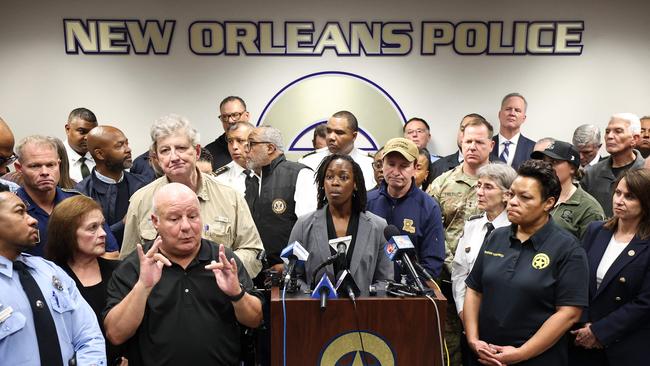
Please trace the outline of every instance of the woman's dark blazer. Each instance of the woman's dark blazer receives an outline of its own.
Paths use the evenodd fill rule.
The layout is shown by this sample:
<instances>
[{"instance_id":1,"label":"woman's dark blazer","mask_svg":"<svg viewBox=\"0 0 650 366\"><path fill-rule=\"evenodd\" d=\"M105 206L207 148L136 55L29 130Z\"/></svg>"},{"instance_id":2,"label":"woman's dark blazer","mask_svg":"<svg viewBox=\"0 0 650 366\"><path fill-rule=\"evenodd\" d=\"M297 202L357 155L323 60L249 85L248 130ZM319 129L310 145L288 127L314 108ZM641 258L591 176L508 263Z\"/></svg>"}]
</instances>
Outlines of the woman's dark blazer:
<instances>
[{"instance_id":1,"label":"woman's dark blazer","mask_svg":"<svg viewBox=\"0 0 650 366\"><path fill-rule=\"evenodd\" d=\"M589 306L583 313L583 321L592 322L591 329L594 334L605 347L605 353L610 365L650 365L650 239L642 240L636 235L608 270L600 286L596 290L596 271L613 233L604 227L604 222L594 222L589 225L583 240L583 244L588 256L590 275L589 293L590 299Z\"/></svg>"},{"instance_id":2,"label":"woman's dark blazer","mask_svg":"<svg viewBox=\"0 0 650 366\"><path fill-rule=\"evenodd\" d=\"M380 281L385 281L393 278L393 264L386 255L383 248L385 243L383 231L387 224L383 219L368 211L360 213L359 221L354 250L351 259L350 272L360 290L362 296L369 296L369 286L373 283ZM297 241L310 253L304 270L298 270L299 276L303 278L306 284L310 286L313 273L317 266L322 263L331 255L330 251L325 210L329 209L327 205L322 208L299 218L295 224L290 235L289 243ZM325 267L331 280L335 284L334 272L332 264ZM320 280L322 269L318 274L316 281Z\"/></svg>"}]
</instances>

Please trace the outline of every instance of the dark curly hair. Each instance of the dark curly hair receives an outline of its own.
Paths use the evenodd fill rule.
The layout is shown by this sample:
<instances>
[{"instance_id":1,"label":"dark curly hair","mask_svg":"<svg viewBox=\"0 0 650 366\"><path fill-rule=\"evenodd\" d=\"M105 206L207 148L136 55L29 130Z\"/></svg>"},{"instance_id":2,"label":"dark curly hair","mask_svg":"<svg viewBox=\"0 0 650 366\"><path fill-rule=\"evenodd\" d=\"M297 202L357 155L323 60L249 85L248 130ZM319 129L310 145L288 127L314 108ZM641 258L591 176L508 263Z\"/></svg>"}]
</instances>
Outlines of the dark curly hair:
<instances>
[{"instance_id":1,"label":"dark curly hair","mask_svg":"<svg viewBox=\"0 0 650 366\"><path fill-rule=\"evenodd\" d=\"M538 160L530 159L523 162L517 171L518 176L533 178L538 181L541 189L542 197L544 201L552 196L557 204L561 191L561 185L551 163Z\"/></svg>"},{"instance_id":2,"label":"dark curly hair","mask_svg":"<svg viewBox=\"0 0 650 366\"><path fill-rule=\"evenodd\" d=\"M327 169L332 162L339 159L349 162L352 167L353 175L356 189L352 196L352 208L353 212L366 212L367 196L363 173L360 167L349 155L331 154L323 159L318 168L315 181L318 187L317 202L317 208L320 209L327 203L327 199L324 188L324 182Z\"/></svg>"}]
</instances>

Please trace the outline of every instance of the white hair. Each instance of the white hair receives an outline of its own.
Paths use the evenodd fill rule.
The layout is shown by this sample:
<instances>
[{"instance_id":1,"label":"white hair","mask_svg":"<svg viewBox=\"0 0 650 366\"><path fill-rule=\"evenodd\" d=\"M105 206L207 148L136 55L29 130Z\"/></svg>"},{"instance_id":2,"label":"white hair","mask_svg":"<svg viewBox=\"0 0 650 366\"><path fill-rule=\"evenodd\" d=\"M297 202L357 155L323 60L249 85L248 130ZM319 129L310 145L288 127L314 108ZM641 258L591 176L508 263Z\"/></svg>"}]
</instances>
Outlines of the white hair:
<instances>
[{"instance_id":1,"label":"white hair","mask_svg":"<svg viewBox=\"0 0 650 366\"><path fill-rule=\"evenodd\" d=\"M156 150L158 139L167 137L175 134L180 131L184 132L193 146L199 145L200 140L200 136L196 129L191 126L189 120L182 116L175 114L170 114L158 118L151 126L150 134L152 141L152 145Z\"/></svg>"},{"instance_id":2,"label":"white hair","mask_svg":"<svg viewBox=\"0 0 650 366\"><path fill-rule=\"evenodd\" d=\"M628 122L629 128L633 135L640 135L641 126L639 117L635 114L631 113L616 113L611 116L610 121L613 119L620 119Z\"/></svg>"}]
</instances>

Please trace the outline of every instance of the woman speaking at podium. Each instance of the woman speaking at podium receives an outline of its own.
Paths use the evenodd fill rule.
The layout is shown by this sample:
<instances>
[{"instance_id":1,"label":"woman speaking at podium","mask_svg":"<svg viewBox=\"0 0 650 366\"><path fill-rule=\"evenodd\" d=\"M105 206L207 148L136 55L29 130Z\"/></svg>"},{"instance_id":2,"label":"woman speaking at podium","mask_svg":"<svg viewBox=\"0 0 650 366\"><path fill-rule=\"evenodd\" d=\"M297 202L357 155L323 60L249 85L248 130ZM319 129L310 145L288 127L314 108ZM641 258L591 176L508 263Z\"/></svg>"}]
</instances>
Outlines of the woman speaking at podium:
<instances>
[{"instance_id":1,"label":"woman speaking at podium","mask_svg":"<svg viewBox=\"0 0 650 366\"><path fill-rule=\"evenodd\" d=\"M370 285L376 282L393 279L393 265L385 254L383 249L385 240L383 234L386 223L384 219L366 211L366 194L364 178L361 168L352 158L346 155L333 154L323 159L317 171L316 178L318 187L317 210L297 219L290 236L289 242L298 241L310 254L305 264L305 270L297 269L299 279L310 285L316 268L336 252L329 246L329 240L347 236L352 236L344 260L335 262L316 273L318 281L326 271L333 283L336 274L348 268L362 295L368 297Z\"/></svg>"}]
</instances>

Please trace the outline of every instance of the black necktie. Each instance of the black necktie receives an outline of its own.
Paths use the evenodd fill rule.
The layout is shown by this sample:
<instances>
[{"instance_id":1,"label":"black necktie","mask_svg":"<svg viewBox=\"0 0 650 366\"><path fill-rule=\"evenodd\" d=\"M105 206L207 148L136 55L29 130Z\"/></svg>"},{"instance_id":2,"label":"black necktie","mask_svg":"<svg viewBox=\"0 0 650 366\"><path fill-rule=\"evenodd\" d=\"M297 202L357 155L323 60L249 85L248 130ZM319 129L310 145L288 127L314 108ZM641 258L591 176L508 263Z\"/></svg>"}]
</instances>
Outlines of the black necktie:
<instances>
[{"instance_id":1,"label":"black necktie","mask_svg":"<svg viewBox=\"0 0 650 366\"><path fill-rule=\"evenodd\" d=\"M253 174L250 170L246 171L247 176L245 180L245 184L246 188L245 193L245 199L248 205L251 212L254 212L254 206L259 196L259 182L258 177Z\"/></svg>"},{"instance_id":2,"label":"black necktie","mask_svg":"<svg viewBox=\"0 0 650 366\"><path fill-rule=\"evenodd\" d=\"M82 178L86 178L90 173L89 169L85 162L87 160L85 157L81 157L79 160L80 164L81 163L80 167Z\"/></svg>"},{"instance_id":3,"label":"black necktie","mask_svg":"<svg viewBox=\"0 0 650 366\"><path fill-rule=\"evenodd\" d=\"M494 229L494 227L492 223L491 222L487 222L485 225L485 226L487 229L487 231L484 237L483 241L483 245L485 245L490 234Z\"/></svg>"},{"instance_id":4,"label":"black necktie","mask_svg":"<svg viewBox=\"0 0 650 366\"><path fill-rule=\"evenodd\" d=\"M24 291L26 294L32 310L39 351L40 358L42 366L62 366L62 357L55 324L44 296L37 283L29 272L24 263L17 261L13 263L13 267L17 272Z\"/></svg>"}]
</instances>

